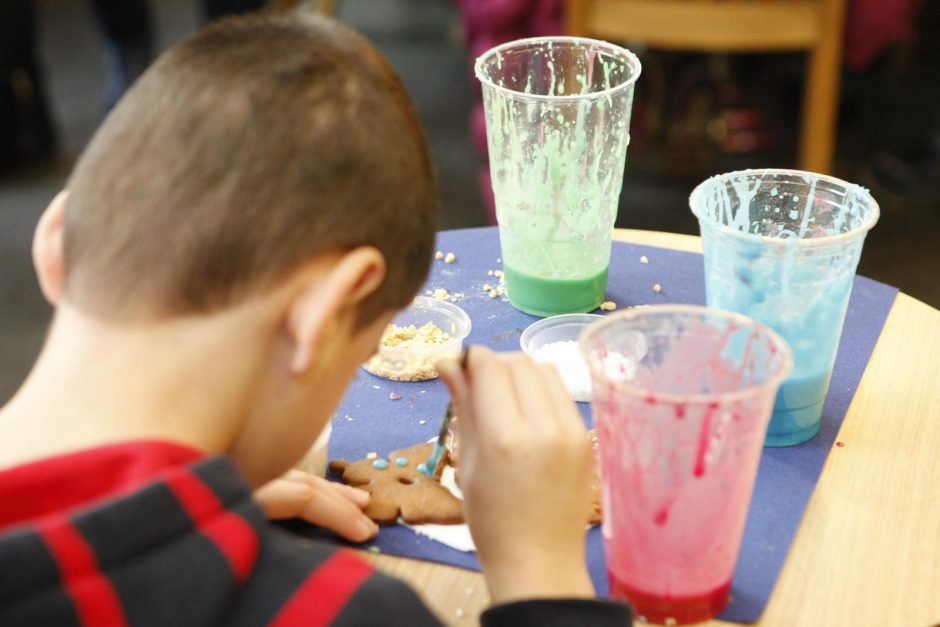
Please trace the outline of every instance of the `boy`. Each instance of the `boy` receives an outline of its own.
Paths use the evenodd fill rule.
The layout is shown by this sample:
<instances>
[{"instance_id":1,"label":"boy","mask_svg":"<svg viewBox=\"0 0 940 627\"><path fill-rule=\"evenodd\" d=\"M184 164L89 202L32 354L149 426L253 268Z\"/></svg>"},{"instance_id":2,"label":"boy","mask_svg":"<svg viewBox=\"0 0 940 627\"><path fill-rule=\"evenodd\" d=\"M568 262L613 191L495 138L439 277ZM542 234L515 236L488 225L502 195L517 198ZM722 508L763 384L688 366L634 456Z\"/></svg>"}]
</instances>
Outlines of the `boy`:
<instances>
[{"instance_id":1,"label":"boy","mask_svg":"<svg viewBox=\"0 0 940 627\"><path fill-rule=\"evenodd\" d=\"M39 221L33 255L42 291L57 309L46 345L29 378L0 414L0 624L370 624L433 625L437 621L404 584L380 575L350 553L324 544L305 548L266 523L250 492L272 516L301 515L359 541L377 532L361 511L369 495L294 472L276 480L300 459L329 419L359 364L372 353L387 322L414 296L429 268L437 206L428 151L405 93L390 68L364 40L331 21L309 17L260 15L226 20L210 26L161 57L118 105L86 149L67 185ZM628 608L595 600L582 558L592 456L579 418L554 371L517 356L499 356L475 347L465 376L452 363L440 366L463 418L461 468L466 510L494 605L483 616L486 624L555 623L626 624Z\"/></svg>"}]
</instances>

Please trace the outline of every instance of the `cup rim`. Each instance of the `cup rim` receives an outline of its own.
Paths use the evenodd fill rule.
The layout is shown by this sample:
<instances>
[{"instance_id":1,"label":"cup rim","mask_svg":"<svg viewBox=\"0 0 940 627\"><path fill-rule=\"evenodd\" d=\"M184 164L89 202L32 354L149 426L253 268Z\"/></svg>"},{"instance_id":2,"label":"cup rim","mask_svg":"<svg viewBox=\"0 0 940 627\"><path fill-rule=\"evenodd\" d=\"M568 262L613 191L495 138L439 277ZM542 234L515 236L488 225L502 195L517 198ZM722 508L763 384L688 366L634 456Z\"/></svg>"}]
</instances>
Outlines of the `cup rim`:
<instances>
[{"instance_id":1,"label":"cup rim","mask_svg":"<svg viewBox=\"0 0 940 627\"><path fill-rule=\"evenodd\" d=\"M598 99L614 95L634 85L641 73L642 66L636 54L624 47L599 39L570 36L541 36L518 39L501 44L489 49L476 58L474 65L475 76L482 84L506 95L516 98L548 102L571 102L588 99ZM621 57L625 57L633 72L626 81L607 89L586 94L563 95L539 94L528 94L498 85L483 74L483 64L492 56L510 49L527 45L535 45L549 43L574 43L595 45Z\"/></svg>"},{"instance_id":2,"label":"cup rim","mask_svg":"<svg viewBox=\"0 0 940 627\"><path fill-rule=\"evenodd\" d=\"M405 348L380 345L374 355L386 354L391 355L414 355L431 354L451 349L455 346L462 345L472 329L472 320L467 312L462 308L450 302L428 296L415 296L408 307L404 308L393 318L392 323L402 314L410 310L421 309L435 311L443 314L454 322L458 328L458 332L452 335L450 340L444 343L419 347L411 347Z\"/></svg>"},{"instance_id":3,"label":"cup rim","mask_svg":"<svg viewBox=\"0 0 940 627\"><path fill-rule=\"evenodd\" d=\"M767 336L776 348L782 359L778 372L760 384L753 384L732 392L705 394L680 394L668 392L652 392L656 400L676 404L697 405L720 404L747 399L756 396L770 387L777 387L791 374L793 366L793 357L792 350L782 336L769 326L742 314L725 310L697 305L651 305L617 312L602 317L603 319L588 326L579 336L579 345L583 353L593 380L601 380L613 384L617 389L637 398L645 399L650 397L651 391L632 383L623 381L613 382L599 369L593 363L588 354L588 343L591 337L605 328L623 320L632 320L644 317L672 314L682 314L700 316L704 315L722 318L740 325L750 327Z\"/></svg>"},{"instance_id":4,"label":"cup rim","mask_svg":"<svg viewBox=\"0 0 940 627\"><path fill-rule=\"evenodd\" d=\"M525 353L531 356L534 351L530 346L534 337L546 330L556 326L570 324L568 325L585 327L605 317L604 315L586 312L580 313L559 314L545 317L532 323L525 328L522 332L519 339L520 349ZM579 338L572 338L576 341Z\"/></svg>"},{"instance_id":5,"label":"cup rim","mask_svg":"<svg viewBox=\"0 0 940 627\"><path fill-rule=\"evenodd\" d=\"M722 233L748 241L811 248L826 247L853 240L864 235L875 226L880 217L880 206L867 188L830 175L795 169L781 168L750 168L715 175L706 179L697 185L690 194L688 202L691 211L699 222L700 226L705 225ZM715 182L754 173L781 175L809 176L848 188L854 187L865 192L872 213L862 225L844 233L809 239L779 238L742 231L711 221L705 220L698 210L701 205L700 198L706 186Z\"/></svg>"}]
</instances>

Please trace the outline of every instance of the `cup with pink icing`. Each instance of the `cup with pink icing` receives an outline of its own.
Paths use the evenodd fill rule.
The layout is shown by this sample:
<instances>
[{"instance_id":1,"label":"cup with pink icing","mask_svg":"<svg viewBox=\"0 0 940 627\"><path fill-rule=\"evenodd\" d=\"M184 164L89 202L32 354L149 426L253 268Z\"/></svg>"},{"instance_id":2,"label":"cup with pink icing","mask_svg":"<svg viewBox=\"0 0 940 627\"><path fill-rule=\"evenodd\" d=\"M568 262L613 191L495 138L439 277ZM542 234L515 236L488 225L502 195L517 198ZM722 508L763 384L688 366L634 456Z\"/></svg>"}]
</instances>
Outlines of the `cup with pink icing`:
<instances>
[{"instance_id":1,"label":"cup with pink icing","mask_svg":"<svg viewBox=\"0 0 940 627\"><path fill-rule=\"evenodd\" d=\"M683 624L704 621L719 614L730 600L731 583L761 452L777 389L792 368L792 355L786 342L770 328L738 314L694 306L672 305L637 309L605 317L585 330L579 341L592 375L594 417L600 459L602 526L611 598L629 600L639 616L652 623Z\"/></svg>"}]
</instances>

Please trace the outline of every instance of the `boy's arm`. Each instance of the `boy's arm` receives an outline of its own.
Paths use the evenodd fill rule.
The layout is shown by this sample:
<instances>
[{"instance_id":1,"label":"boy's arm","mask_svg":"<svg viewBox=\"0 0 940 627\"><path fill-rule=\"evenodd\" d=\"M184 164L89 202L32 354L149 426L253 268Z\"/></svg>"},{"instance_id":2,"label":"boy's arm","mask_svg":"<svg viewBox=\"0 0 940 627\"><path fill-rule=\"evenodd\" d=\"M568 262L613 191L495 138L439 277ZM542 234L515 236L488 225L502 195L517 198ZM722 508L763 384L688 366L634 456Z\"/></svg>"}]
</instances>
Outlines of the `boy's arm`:
<instances>
[{"instance_id":1,"label":"boy's arm","mask_svg":"<svg viewBox=\"0 0 940 627\"><path fill-rule=\"evenodd\" d=\"M479 346L471 350L465 374L454 362L439 364L439 371L451 389L459 417L460 473L467 517L493 603L506 604L486 612L487 624L501 624L504 617L516 618L521 612L537 615L608 616L620 622L630 613L627 606L594 601L595 592L587 571L584 552L586 524L591 506L590 480L593 474L593 453L584 425L555 368L535 363L522 354L499 355Z\"/></svg>"}]
</instances>

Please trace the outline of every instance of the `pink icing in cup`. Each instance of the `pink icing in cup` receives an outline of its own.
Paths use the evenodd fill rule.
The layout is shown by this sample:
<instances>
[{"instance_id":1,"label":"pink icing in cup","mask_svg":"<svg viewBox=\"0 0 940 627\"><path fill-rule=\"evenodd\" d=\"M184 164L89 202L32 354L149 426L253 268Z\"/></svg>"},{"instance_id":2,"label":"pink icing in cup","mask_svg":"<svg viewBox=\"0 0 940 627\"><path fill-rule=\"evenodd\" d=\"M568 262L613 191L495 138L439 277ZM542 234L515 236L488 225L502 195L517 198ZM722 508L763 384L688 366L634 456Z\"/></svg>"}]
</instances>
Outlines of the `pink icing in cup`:
<instances>
[{"instance_id":1,"label":"pink icing in cup","mask_svg":"<svg viewBox=\"0 0 940 627\"><path fill-rule=\"evenodd\" d=\"M693 306L648 307L612 315L586 329L579 340L593 380L593 411L599 449L604 537L611 597L630 600L638 615L654 623L680 624L704 621L718 614L726 605L765 434L778 387L793 365L788 345L770 328L737 314Z\"/></svg>"}]
</instances>

